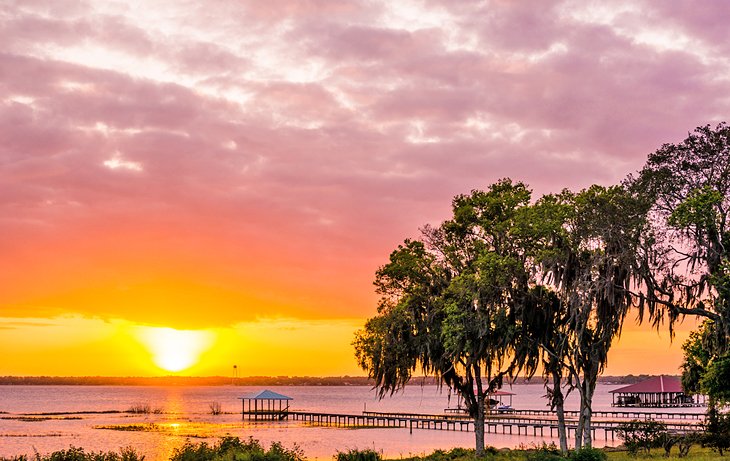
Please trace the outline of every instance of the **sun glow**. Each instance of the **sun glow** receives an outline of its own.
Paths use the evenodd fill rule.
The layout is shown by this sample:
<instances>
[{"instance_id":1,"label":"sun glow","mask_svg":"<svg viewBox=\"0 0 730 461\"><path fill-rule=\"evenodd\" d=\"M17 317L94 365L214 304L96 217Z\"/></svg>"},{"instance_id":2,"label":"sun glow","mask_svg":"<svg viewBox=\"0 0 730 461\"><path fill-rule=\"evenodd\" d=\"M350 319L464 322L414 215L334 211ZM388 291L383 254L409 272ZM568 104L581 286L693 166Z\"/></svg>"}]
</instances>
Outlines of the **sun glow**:
<instances>
[{"instance_id":1,"label":"sun glow","mask_svg":"<svg viewBox=\"0 0 730 461\"><path fill-rule=\"evenodd\" d=\"M145 345L151 354L153 362L160 368L170 372L178 372L189 368L197 364L202 353L209 349L213 342L213 334L206 331L184 330L178 330L170 328L140 327L137 334L138 339Z\"/></svg>"}]
</instances>

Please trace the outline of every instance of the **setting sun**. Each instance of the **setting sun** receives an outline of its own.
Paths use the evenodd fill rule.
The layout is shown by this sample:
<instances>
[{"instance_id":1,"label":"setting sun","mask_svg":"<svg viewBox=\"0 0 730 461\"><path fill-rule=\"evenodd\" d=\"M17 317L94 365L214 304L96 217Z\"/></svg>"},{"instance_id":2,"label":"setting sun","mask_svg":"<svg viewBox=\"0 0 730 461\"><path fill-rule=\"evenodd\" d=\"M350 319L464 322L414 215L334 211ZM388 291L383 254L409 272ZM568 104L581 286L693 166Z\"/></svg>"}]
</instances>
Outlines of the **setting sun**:
<instances>
[{"instance_id":1,"label":"setting sun","mask_svg":"<svg viewBox=\"0 0 730 461\"><path fill-rule=\"evenodd\" d=\"M208 349L213 343L212 333L204 331L182 330L177 330L170 328L140 327L137 336L140 341L145 345L151 354L153 362L159 367L167 371L176 372L190 368L198 362L200 355Z\"/></svg>"}]
</instances>

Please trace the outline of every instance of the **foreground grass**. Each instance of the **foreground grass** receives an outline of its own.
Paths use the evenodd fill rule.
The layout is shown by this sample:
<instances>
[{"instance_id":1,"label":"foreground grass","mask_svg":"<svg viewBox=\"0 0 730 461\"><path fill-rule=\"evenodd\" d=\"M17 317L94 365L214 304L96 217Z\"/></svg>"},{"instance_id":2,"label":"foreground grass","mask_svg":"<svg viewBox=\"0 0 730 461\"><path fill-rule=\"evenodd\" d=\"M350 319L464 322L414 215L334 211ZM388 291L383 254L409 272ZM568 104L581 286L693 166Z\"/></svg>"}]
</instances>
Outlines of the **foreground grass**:
<instances>
[{"instance_id":1,"label":"foreground grass","mask_svg":"<svg viewBox=\"0 0 730 461\"><path fill-rule=\"evenodd\" d=\"M473 449L456 448L447 451L437 450L428 455L396 459L399 461L641 461L653 460L702 461L723 461L729 458L722 457L715 451L695 445L686 457L680 459L676 451L668 458L664 456L664 450L654 450L649 454L631 456L627 451L594 449L576 451L566 458L560 455L553 445L544 445L535 447L524 447L520 449L497 449L488 447L483 457L477 458ZM275 441L267 450L255 439L242 440L237 437L223 437L216 444L186 442L183 446L175 450L171 456L169 461L305 461L304 453L297 445L290 449ZM71 447L67 450L63 450L44 455L37 453L33 456L0 457L0 461L145 461L145 456L130 448L123 448L118 451L102 452L86 452L83 448ZM334 461L384 461L380 452L372 450L350 450L333 454Z\"/></svg>"},{"instance_id":2,"label":"foreground grass","mask_svg":"<svg viewBox=\"0 0 730 461\"><path fill-rule=\"evenodd\" d=\"M730 460L727 456L721 456L715 451L709 448L704 448L699 445L693 445L688 455L683 458L679 458L676 449L673 450L669 458L664 457L664 451L661 449L655 449L648 455L631 456L627 451L613 451L607 452L608 457L608 461L621 461L654 460L658 461L670 459L679 461L683 460L688 461L723 461Z\"/></svg>"},{"instance_id":3,"label":"foreground grass","mask_svg":"<svg viewBox=\"0 0 730 461\"><path fill-rule=\"evenodd\" d=\"M588 450L577 454L572 452L568 457L561 456L558 451L547 446L516 449L501 449L487 448L485 455L481 458L477 458L474 450L458 448L448 451L437 450L429 455L395 459L386 461L473 461L477 460L490 461L646 461L650 460L659 461L667 460L680 461L730 461L730 457L720 456L717 452L699 445L694 445L687 456L680 458L676 449L672 451L669 457L664 457L664 449L654 449L648 454L630 455L627 451L618 449L602 449ZM353 459L337 461L357 461Z\"/></svg>"}]
</instances>

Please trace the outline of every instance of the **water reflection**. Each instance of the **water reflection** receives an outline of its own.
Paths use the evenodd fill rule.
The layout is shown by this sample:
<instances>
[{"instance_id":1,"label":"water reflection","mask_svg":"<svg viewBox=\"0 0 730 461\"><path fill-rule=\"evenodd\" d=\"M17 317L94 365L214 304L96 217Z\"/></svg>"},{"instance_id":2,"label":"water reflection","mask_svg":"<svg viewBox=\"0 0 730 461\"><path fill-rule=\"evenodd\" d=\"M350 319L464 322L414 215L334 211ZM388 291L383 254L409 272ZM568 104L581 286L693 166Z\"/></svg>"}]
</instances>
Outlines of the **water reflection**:
<instances>
[{"instance_id":1,"label":"water reflection","mask_svg":"<svg viewBox=\"0 0 730 461\"><path fill-rule=\"evenodd\" d=\"M336 452L354 448L373 448L391 457L428 453L438 448L473 447L474 433L424 430L414 430L412 435L407 429L351 429L311 426L292 421L242 421L238 397L262 389L258 388L226 386L210 387L18 386L0 386L0 411L9 411L8 417L41 412L77 412L72 420L52 419L30 422L14 419L0 419L0 456L33 455L33 446L41 453L65 449L72 445L91 451L107 451L129 446L146 456L147 461L167 460L174 450L187 441L215 443L219 437L230 435L246 439L251 436L267 447L273 442L281 442L290 449L295 443L303 448L309 460L330 460ZM298 410L343 413L360 413L366 405L368 411L385 411L439 414L450 404L447 392L439 392L435 386L411 387L401 394L379 401L368 387L301 387L275 388L279 392L294 397L293 407ZM540 385L513 386L515 408L545 409L544 390ZM499 447L510 447L550 440L532 436L501 434L486 434L487 444ZM610 409L610 390L617 386L598 385L594 409ZM162 408L162 413L132 414L124 412L131 406L140 402L148 403L151 408ZM149 430L112 430L95 427L114 426L149 425ZM209 405L220 401L223 413L212 416ZM577 402L573 400L568 402L568 409L577 408ZM111 411L118 413L77 413L88 411ZM703 409L686 409L699 413ZM605 441L598 440L599 447Z\"/></svg>"}]
</instances>

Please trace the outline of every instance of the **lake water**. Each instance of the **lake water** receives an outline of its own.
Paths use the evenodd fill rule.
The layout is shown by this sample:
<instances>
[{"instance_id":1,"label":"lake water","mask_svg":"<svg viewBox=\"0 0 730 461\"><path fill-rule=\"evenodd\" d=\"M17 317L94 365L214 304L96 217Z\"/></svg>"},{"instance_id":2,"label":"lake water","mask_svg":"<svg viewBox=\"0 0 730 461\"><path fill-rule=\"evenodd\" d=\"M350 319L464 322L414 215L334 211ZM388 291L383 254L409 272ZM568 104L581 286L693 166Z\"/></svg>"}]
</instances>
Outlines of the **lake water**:
<instances>
[{"instance_id":1,"label":"lake water","mask_svg":"<svg viewBox=\"0 0 730 461\"><path fill-rule=\"evenodd\" d=\"M401 428L357 429L312 426L296 421L268 422L242 422L240 396L262 391L263 387L227 386L155 387L141 386L0 386L0 452L0 456L31 455L35 452L46 453L71 446L82 447L87 451L117 450L121 447L131 447L146 455L146 461L159 461L168 459L173 450L189 439L194 443L205 441L213 444L220 436L231 435L243 438L253 437L267 446L276 440L290 449L296 443L310 460L330 460L339 450L373 448L390 457L429 453L438 448L474 447L474 433L425 430L414 430L412 434ZM364 410L375 411L441 414L445 408L457 406L455 397L435 386L410 385L402 392L381 400L367 386L271 386L271 390L292 397L291 408L295 410L358 414ZM513 385L513 407L517 409L546 409L543 385ZM522 435L486 434L487 444L497 447L512 447L541 443L545 439ZM598 385L594 402L594 410L611 410L611 390L622 386ZM123 431L104 429L97 426L142 424L155 423L154 431ZM158 413L142 414L118 413L83 414L78 412L126 411L132 407L146 405ZM567 409L578 409L577 395L571 395L566 405ZM219 403L224 414L211 415L210 405ZM703 412L701 408L670 411ZM613 444L598 438L595 445ZM39 417L36 413L66 413Z\"/></svg>"}]
</instances>

